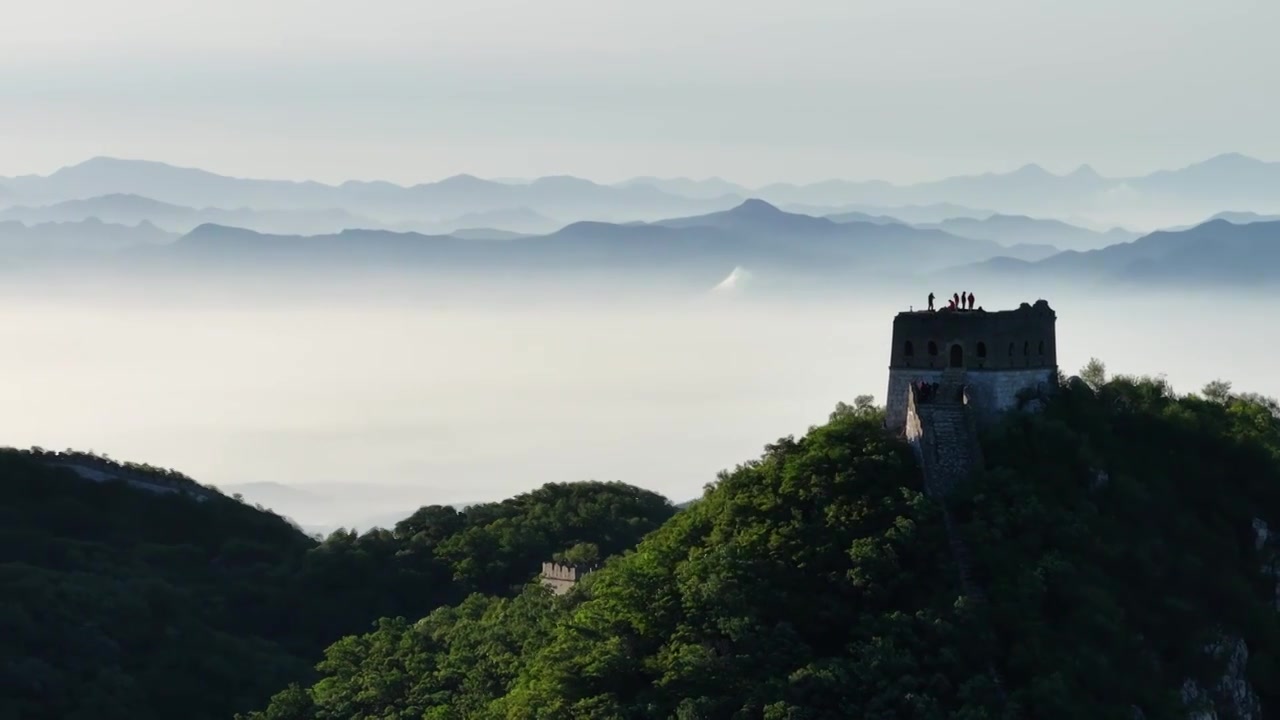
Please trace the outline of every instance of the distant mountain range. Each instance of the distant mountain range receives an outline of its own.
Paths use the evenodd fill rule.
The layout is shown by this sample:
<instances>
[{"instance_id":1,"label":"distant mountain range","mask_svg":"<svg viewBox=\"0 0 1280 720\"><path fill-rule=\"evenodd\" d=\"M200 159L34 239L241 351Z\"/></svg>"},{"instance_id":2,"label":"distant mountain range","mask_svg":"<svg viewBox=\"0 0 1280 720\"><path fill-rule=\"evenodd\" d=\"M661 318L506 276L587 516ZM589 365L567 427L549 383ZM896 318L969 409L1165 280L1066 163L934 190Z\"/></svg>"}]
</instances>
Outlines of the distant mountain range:
<instances>
[{"instance_id":1,"label":"distant mountain range","mask_svg":"<svg viewBox=\"0 0 1280 720\"><path fill-rule=\"evenodd\" d=\"M1239 225L1261 222L1267 222L1280 221L1280 214L1267 215L1246 211L1225 211L1216 213L1204 221L1222 220ZM1166 230L1173 231L1190 229L1204 223L1195 223L1186 225L1163 228Z\"/></svg>"},{"instance_id":2,"label":"distant mountain range","mask_svg":"<svg viewBox=\"0 0 1280 720\"><path fill-rule=\"evenodd\" d=\"M11 259L18 256L80 254L90 252L114 251L141 246L154 246L169 243L178 238L177 234L165 231L147 221L131 226L89 219L75 222L48 222L29 225L15 221L0 221L0 250Z\"/></svg>"},{"instance_id":3,"label":"distant mountain range","mask_svg":"<svg viewBox=\"0 0 1280 720\"><path fill-rule=\"evenodd\" d=\"M1000 212L1063 217L1075 214L1113 219L1120 215L1143 219L1143 225L1170 225L1168 218L1206 216L1225 207L1249 206L1260 211L1280 211L1280 162L1267 162L1230 152L1175 170L1163 170L1135 177L1104 177L1086 164L1067 174L1054 174L1032 163L1011 172L959 176L903 186L876 180L860 181L831 180L807 184L779 183L751 189L716 179L698 182L683 179L661 180L640 177L624 184L630 188L643 184L671 193L708 193L713 190L726 194L759 197L792 210L818 214L821 207L862 205L843 209L890 215L911 222L937 222L944 218L909 218L883 208L944 203L968 207L998 208ZM976 215L968 211L949 213L949 217Z\"/></svg>"},{"instance_id":4,"label":"distant mountain range","mask_svg":"<svg viewBox=\"0 0 1280 720\"><path fill-rule=\"evenodd\" d=\"M282 232L306 234L333 232L348 228L380 228L384 223L337 208L292 210L255 209L249 208L227 209L208 207L198 209L160 201L136 194L114 193L82 199L67 200L45 206L16 205L0 211L0 219L21 221L26 223L71 222L95 219L111 223L130 225L147 222L173 232L184 233L202 224L213 223L257 229L267 232Z\"/></svg>"},{"instance_id":5,"label":"distant mountain range","mask_svg":"<svg viewBox=\"0 0 1280 720\"><path fill-rule=\"evenodd\" d=\"M676 274L709 289L739 266L770 277L823 278L875 278L893 272L921 272L1021 252L989 240L964 238L935 229L921 229L902 224L846 223L786 212L761 200L747 200L731 210L646 223L577 222L546 235L482 241L454 236L370 230L353 230L313 236L267 234L212 224L201 225L167 246L143 248L115 257L118 263L197 269L222 267L312 269L327 267L349 272L362 268L380 268L519 273L606 271L665 277ZM1037 260L1043 254L1035 250L1025 257Z\"/></svg>"},{"instance_id":6,"label":"distant mountain range","mask_svg":"<svg viewBox=\"0 0 1280 720\"><path fill-rule=\"evenodd\" d=\"M98 157L44 176L0 177L0 186L9 191L8 202L29 205L41 205L113 195L135 195L170 204L194 208L216 207L285 210L329 210L336 207L358 215L368 215L384 223L426 219L441 220L469 213L483 213L523 208L552 217L619 219L656 218L676 212L698 212L731 207L742 198L708 200L672 195L644 184L616 188L569 176L543 177L525 184L507 184L461 174L436 182L407 187L381 181L349 181L335 186L321 183L232 178L193 168L181 168L157 162Z\"/></svg>"},{"instance_id":7,"label":"distant mountain range","mask_svg":"<svg viewBox=\"0 0 1280 720\"><path fill-rule=\"evenodd\" d=\"M832 218L786 212L763 200L749 199L728 210L644 222L612 223L582 220L550 233L533 235L483 227L438 234L360 228L311 235L270 233L205 222L179 237L146 220L132 226L98 220L26 225L14 220L0 222L0 245L11 271L21 272L25 258L77 264L82 267L182 269L195 272L220 268L261 273L325 269L346 273L366 269L463 272L502 276L608 271L642 278L681 277L698 287L740 290L749 277L751 287L763 287L780 277L795 282L918 276L940 271L996 278L1156 282L1280 282L1280 222L1245 213L1224 214L1236 220L1263 220L1242 225L1220 218L1184 230L1162 231L1139 237L1122 229L1099 232L1053 220L1001 215L984 218L954 218L938 223L911 225L886 217L845 213ZM146 210L174 208L130 196L123 204ZM59 208L100 207L100 203L64 203Z\"/></svg>"},{"instance_id":8,"label":"distant mountain range","mask_svg":"<svg viewBox=\"0 0 1280 720\"><path fill-rule=\"evenodd\" d=\"M996 214L982 219L962 217L952 218L936 223L919 223L915 227L939 229L959 236L996 241L1005 244L1034 244L1051 246L1061 250L1089 250L1131 241L1142 235L1120 228L1114 228L1105 232L1101 232L1079 227L1058 220Z\"/></svg>"},{"instance_id":9,"label":"distant mountain range","mask_svg":"<svg viewBox=\"0 0 1280 720\"><path fill-rule=\"evenodd\" d=\"M993 258L970 266L946 270L943 274L986 279L1048 281L1087 284L1137 283L1187 287L1208 284L1238 287L1280 284L1280 221L1235 224L1223 219L1215 219L1188 229L1153 232L1134 241L1085 252L1068 251L1034 262L1005 258Z\"/></svg>"},{"instance_id":10,"label":"distant mountain range","mask_svg":"<svg viewBox=\"0 0 1280 720\"><path fill-rule=\"evenodd\" d=\"M78 222L96 220L123 225L147 223L171 232L184 233L205 224L248 229L269 234L296 235L319 235L339 233L345 230L389 230L476 239L507 239L550 233L562 227L561 223L526 207L471 213L440 221L405 221L389 224L340 209L312 210L305 209L283 210L191 208L136 195L119 193L40 206L15 205L0 211L0 221L15 220L29 224ZM994 214L978 217L951 217L938 222L915 222L917 228L942 230L956 236L993 241L1016 248L1015 256L1037 260L1059 249L1092 249L1137 238L1139 234L1117 228L1103 233L1055 220ZM912 225L897 217L857 211L847 211L811 219L814 226L851 223ZM654 220L659 226L678 227L683 220ZM761 220L743 217L743 225L755 225ZM764 231L768 227L752 227L751 231ZM795 218L810 217L806 214L793 213ZM937 209L955 206L932 206Z\"/></svg>"},{"instance_id":11,"label":"distant mountain range","mask_svg":"<svg viewBox=\"0 0 1280 720\"><path fill-rule=\"evenodd\" d=\"M171 232L185 233L203 224L215 224L245 228L270 233L311 235L333 233L348 229L386 229L444 234L460 229L496 228L520 233L547 233L564 225L525 207L472 213L436 221L412 220L390 223L337 208L259 209L246 207L231 209L212 207L194 208L161 201L135 194L115 193L82 199L67 200L43 206L15 205L0 210L0 220L15 220L30 224L56 222L76 222L91 219L126 225L148 222Z\"/></svg>"},{"instance_id":12,"label":"distant mountain range","mask_svg":"<svg viewBox=\"0 0 1280 720\"><path fill-rule=\"evenodd\" d=\"M607 186L572 176L544 177L522 182L484 180L467 174L408 187L381 181L353 181L337 184L235 178L156 162L98 157L44 176L0 177L0 204L32 206L118 195L133 195L187 208L246 208L254 210L344 212L378 221L382 227L404 229L403 222L439 222L473 213L483 214L471 227L491 226L518 232L547 232L552 228L538 217L621 222L706 213L731 208L750 196L786 208L820 216L851 211L890 217L909 223L938 222L957 217L985 218L992 214L1095 218L1105 225L1122 224L1161 227L1192 222L1228 207L1245 207L1260 214L1280 212L1280 165L1229 152L1176 170L1164 170L1136 177L1104 177L1086 165L1062 176L1031 164L1010 172L960 176L925 183L898 185L881 181L831 180L806 184L777 183L751 189L716 177L707 180L639 178ZM529 212L529 226L501 226L482 220L485 213ZM431 227L434 233L458 227ZM201 218L224 223L227 218ZM949 204L951 213L936 210Z\"/></svg>"},{"instance_id":13,"label":"distant mountain range","mask_svg":"<svg viewBox=\"0 0 1280 720\"><path fill-rule=\"evenodd\" d=\"M977 209L951 203L936 203L920 205L883 206L863 204L843 204L838 206L813 205L801 203L781 203L780 207L788 211L818 216L825 216L838 221L886 218L909 224L938 222L957 217L982 219L997 214L994 210Z\"/></svg>"},{"instance_id":14,"label":"distant mountain range","mask_svg":"<svg viewBox=\"0 0 1280 720\"><path fill-rule=\"evenodd\" d=\"M19 272L25 257L62 262L96 252L109 254L105 265L304 267L374 267L500 270L506 273L600 269L623 272L684 273L710 286L751 276L753 287L773 276L871 278L955 269L986 275L1151 282L1270 281L1275 272L1279 215L1262 212L1280 205L1280 165L1229 153L1182 169L1123 179L1105 178L1086 166L1061 176L1030 165L1012 173L963 176L910 186L836 180L806 185L775 184L752 190L716 177L705 180L638 178L607 186L568 176L497 182L464 175L410 187L383 182L322 183L240 179L153 162L98 158L47 175L0 179L0 250ZM1203 204L1217 203L1207 222L1189 223L1145 235L1120 227L1099 229L1057 219L979 209L1056 204L1056 214L1069 215L1097 200L1148 208L1171 202L1187 215ZM1243 206L1253 210L1223 212L1219 208Z\"/></svg>"},{"instance_id":15,"label":"distant mountain range","mask_svg":"<svg viewBox=\"0 0 1280 720\"><path fill-rule=\"evenodd\" d=\"M425 489L406 485L373 485L365 483L318 483L298 486L269 481L225 485L218 489L228 495L240 495L245 502L262 506L297 521L306 533L327 535L340 527L357 528L363 531L375 527L392 528L411 513L404 508L415 508L432 503L431 496L439 492L439 488ZM459 510L476 503L470 502L445 503ZM344 521L333 521L340 516Z\"/></svg>"}]
</instances>

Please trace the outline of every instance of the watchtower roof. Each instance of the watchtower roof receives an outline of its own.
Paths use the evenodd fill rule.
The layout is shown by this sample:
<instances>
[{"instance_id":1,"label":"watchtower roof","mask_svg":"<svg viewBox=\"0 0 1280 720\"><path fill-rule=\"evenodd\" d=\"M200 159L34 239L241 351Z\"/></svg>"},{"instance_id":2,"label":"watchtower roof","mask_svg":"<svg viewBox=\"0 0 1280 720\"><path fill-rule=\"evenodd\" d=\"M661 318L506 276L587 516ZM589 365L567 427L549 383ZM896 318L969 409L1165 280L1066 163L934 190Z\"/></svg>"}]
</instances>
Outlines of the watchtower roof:
<instances>
[{"instance_id":1,"label":"watchtower roof","mask_svg":"<svg viewBox=\"0 0 1280 720\"><path fill-rule=\"evenodd\" d=\"M999 370L1056 367L1056 314L1045 299L1023 304L1014 309L993 311L944 309L899 312L894 319L890 367L908 369L940 369L954 367L970 370Z\"/></svg>"},{"instance_id":2,"label":"watchtower roof","mask_svg":"<svg viewBox=\"0 0 1280 720\"><path fill-rule=\"evenodd\" d=\"M935 317L950 321L976 322L980 319L999 321L1010 318L1034 316L1040 318L1047 316L1056 318L1056 315L1046 300L1040 299L1033 304L1024 302L1017 308L1005 310L987 311L981 308L970 310L958 310L946 308L931 310L924 309L901 311L895 316L895 322L900 318L916 318Z\"/></svg>"}]
</instances>

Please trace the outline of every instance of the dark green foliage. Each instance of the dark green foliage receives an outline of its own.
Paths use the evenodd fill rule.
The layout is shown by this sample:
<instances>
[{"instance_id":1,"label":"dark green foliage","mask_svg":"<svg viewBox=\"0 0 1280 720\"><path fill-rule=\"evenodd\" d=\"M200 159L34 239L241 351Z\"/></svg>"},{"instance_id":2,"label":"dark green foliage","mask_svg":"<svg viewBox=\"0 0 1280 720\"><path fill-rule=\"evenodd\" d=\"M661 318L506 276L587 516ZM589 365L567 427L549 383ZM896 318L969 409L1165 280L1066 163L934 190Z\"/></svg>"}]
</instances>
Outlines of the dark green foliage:
<instances>
[{"instance_id":1,"label":"dark green foliage","mask_svg":"<svg viewBox=\"0 0 1280 720\"><path fill-rule=\"evenodd\" d=\"M835 412L831 424L812 430L804 439L786 438L769 447L765 457L724 475L705 498L680 514L631 554L610 564L585 585L585 602L560 623L548 648L531 659L515 691L503 702L508 718L598 717L925 718L952 717L971 697L977 718L994 693L984 670L983 643L969 607L956 601L937 507L922 497L920 479L906 447L881 431L879 414L861 409Z\"/></svg>"},{"instance_id":2,"label":"dark green foliage","mask_svg":"<svg viewBox=\"0 0 1280 720\"><path fill-rule=\"evenodd\" d=\"M1253 520L1257 517L1276 529L1280 514L1280 422L1265 400L1229 396L1229 386L1211 385L1205 392L1215 400L1174 396L1163 380L1120 378L1090 390L1064 390L1042 415L1013 415L983 440L989 467L956 503L968 518L965 530L987 584L1013 702L1035 710L1035 717L1084 718L1130 718L1129 705L1141 706L1149 717L1176 717L1181 704L1176 691L1187 677L1211 686L1223 669L1207 660L1203 647L1224 635L1247 638L1251 671L1273 666L1280 646L1275 579L1262 576L1267 554L1254 548ZM1280 707L1280 682L1260 672L1252 672L1264 706Z\"/></svg>"},{"instance_id":3,"label":"dark green foliage","mask_svg":"<svg viewBox=\"0 0 1280 720\"><path fill-rule=\"evenodd\" d=\"M277 697L262 718L414 717L593 717L943 718L970 699L980 708L995 695L983 668L982 638L969 606L956 602L936 508L921 496L919 479L906 448L882 432L880 416L870 408L850 409L801 440L781 439L762 459L723 476L716 487L625 556L612 560L564 599L551 599L535 590L499 608L509 610L499 623L472 620L484 602L474 597L455 612L439 611L413 629L395 622L366 637L345 639L340 671L329 658L304 710L291 716L284 709L299 698L296 689ZM419 683L404 690L392 680L371 693L371 676L397 676L412 663ZM454 675L440 672L440 663L465 651ZM386 654L412 636L410 655ZM372 696L377 704L352 710L354 704ZM450 637L448 644L425 641L424 637ZM946 648L941 652L918 652L925 647Z\"/></svg>"},{"instance_id":4,"label":"dark green foliage","mask_svg":"<svg viewBox=\"0 0 1280 720\"><path fill-rule=\"evenodd\" d=\"M1249 650L1247 678L1265 708L1280 707L1280 643L1275 580L1263 571L1277 556L1275 545L1255 546L1254 520L1280 528L1280 407L1265 398L1232 394L1226 384L1211 385L1202 396L1175 397L1162 380L1106 379L1098 362L1097 388L1076 384L1035 415L1013 415L984 436L985 468L949 502L988 603L961 596L939 506L921 495L920 478L906 446L883 433L874 408L842 406L826 425L769 446L764 456L729 473L633 551L612 559L562 599L534 589L512 601L472 597L456 608L439 610L414 626L399 619L331 647L318 685L283 691L257 719L288 720L368 717L552 719L569 718L760 718L783 720L838 718L1124 718L1186 718L1179 690L1188 679L1212 690L1224 669L1204 648L1225 637L1243 637ZM1219 697L1218 718L1235 717Z\"/></svg>"},{"instance_id":5,"label":"dark green foliage","mask_svg":"<svg viewBox=\"0 0 1280 720\"><path fill-rule=\"evenodd\" d=\"M47 718L224 718L266 703L266 698L292 682L311 682L322 649L344 635L365 631L379 617L420 617L445 604L456 603L477 589L504 595L528 581L551 554L590 543L613 552L632 545L675 512L660 496L617 483L552 484L509 501L474 506L461 513L442 507L424 507L391 530L338 531L317 543L281 517L252 508L168 472L144 470L200 490L207 500L135 489L119 482L93 483L46 464L41 455L0 450L0 718ZM482 556L467 557L467 548L484 548Z\"/></svg>"}]
</instances>

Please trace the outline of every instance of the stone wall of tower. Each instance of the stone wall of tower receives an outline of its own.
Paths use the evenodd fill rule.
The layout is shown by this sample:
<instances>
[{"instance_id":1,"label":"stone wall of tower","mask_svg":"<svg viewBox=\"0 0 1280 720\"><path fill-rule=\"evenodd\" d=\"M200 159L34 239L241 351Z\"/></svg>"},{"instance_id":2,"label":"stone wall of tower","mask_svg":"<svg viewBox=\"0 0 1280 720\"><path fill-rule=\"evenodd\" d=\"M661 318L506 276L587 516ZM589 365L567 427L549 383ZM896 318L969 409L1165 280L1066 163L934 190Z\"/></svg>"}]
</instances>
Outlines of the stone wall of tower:
<instances>
[{"instance_id":1,"label":"stone wall of tower","mask_svg":"<svg viewBox=\"0 0 1280 720\"><path fill-rule=\"evenodd\" d=\"M894 319L890 367L897 369L944 369L952 365L952 353L958 349L964 370L994 370L1056 367L1056 315L1045 301L1041 300L1033 305L1025 303L1017 309L1006 311L920 311L899 313Z\"/></svg>"},{"instance_id":2,"label":"stone wall of tower","mask_svg":"<svg viewBox=\"0 0 1280 720\"><path fill-rule=\"evenodd\" d=\"M981 419L986 420L992 416L1016 408L1019 393L1023 391L1043 391L1056 383L1056 368L1034 368L1019 370L997 370L993 371L973 370L965 371L965 382L969 386L973 412ZM909 386L915 382L935 383L941 381L943 370L924 370L890 369L886 405L886 426L896 432L901 432L906 422L907 410L906 396Z\"/></svg>"},{"instance_id":3,"label":"stone wall of tower","mask_svg":"<svg viewBox=\"0 0 1280 720\"><path fill-rule=\"evenodd\" d=\"M1016 407L1018 394L1025 390L1036 391L1056 383L1056 313L1042 300L1009 311L925 311L900 313L895 317L886 402L886 426L896 432L902 432L906 419L906 391L912 382L941 382L943 372L950 367L963 370L973 403L972 411L983 420Z\"/></svg>"},{"instance_id":4,"label":"stone wall of tower","mask_svg":"<svg viewBox=\"0 0 1280 720\"><path fill-rule=\"evenodd\" d=\"M932 383L941 381L942 369L931 370L925 369L894 369L890 368L886 404L886 426L896 432L902 431L907 419L907 392L912 383L919 382Z\"/></svg>"},{"instance_id":5,"label":"stone wall of tower","mask_svg":"<svg viewBox=\"0 0 1280 720\"><path fill-rule=\"evenodd\" d=\"M973 411L979 419L988 420L993 416L1017 408L1018 394L1024 391L1037 392L1047 391L1057 382L1056 368L1037 368L1033 369L986 371L966 371L965 381L968 386Z\"/></svg>"},{"instance_id":6,"label":"stone wall of tower","mask_svg":"<svg viewBox=\"0 0 1280 720\"><path fill-rule=\"evenodd\" d=\"M595 570L597 566L578 566L552 562L543 562L540 578L543 584L551 588L555 595L565 594L579 582L583 576Z\"/></svg>"}]
</instances>

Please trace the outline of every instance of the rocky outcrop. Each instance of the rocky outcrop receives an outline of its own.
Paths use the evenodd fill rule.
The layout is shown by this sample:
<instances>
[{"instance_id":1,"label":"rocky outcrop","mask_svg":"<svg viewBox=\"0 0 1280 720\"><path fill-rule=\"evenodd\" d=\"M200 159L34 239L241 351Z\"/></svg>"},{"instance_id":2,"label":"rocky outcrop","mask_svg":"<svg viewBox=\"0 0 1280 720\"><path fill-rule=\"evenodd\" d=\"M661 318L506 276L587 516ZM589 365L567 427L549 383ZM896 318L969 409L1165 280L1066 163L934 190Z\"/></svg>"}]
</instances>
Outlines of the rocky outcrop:
<instances>
[{"instance_id":1,"label":"rocky outcrop","mask_svg":"<svg viewBox=\"0 0 1280 720\"><path fill-rule=\"evenodd\" d=\"M1263 573L1274 581L1274 607L1280 613L1280 540L1270 532L1268 523L1260 518L1254 518L1252 525L1255 535L1255 549L1261 557Z\"/></svg>"},{"instance_id":2,"label":"rocky outcrop","mask_svg":"<svg viewBox=\"0 0 1280 720\"><path fill-rule=\"evenodd\" d=\"M1224 663L1224 671L1220 680L1209 689L1188 678L1181 689L1182 701L1189 711L1188 720L1263 720L1261 702L1247 680L1248 649L1242 638L1225 636L1220 640L1206 647L1204 651L1215 660Z\"/></svg>"}]
</instances>

